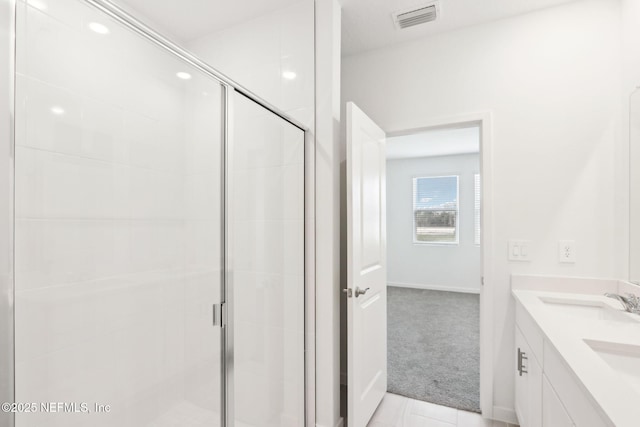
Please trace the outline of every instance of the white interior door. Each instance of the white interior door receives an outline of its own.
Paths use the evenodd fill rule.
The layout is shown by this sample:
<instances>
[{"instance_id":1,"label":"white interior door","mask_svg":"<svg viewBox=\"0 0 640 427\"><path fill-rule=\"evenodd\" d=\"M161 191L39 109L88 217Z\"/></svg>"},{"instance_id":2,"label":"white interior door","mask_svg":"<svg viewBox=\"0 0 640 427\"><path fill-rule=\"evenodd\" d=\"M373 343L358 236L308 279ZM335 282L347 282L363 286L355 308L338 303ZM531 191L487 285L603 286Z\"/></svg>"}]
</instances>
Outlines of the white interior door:
<instances>
[{"instance_id":1,"label":"white interior door","mask_svg":"<svg viewBox=\"0 0 640 427\"><path fill-rule=\"evenodd\" d=\"M348 427L365 427L385 394L387 387L387 318L386 261L386 191L385 172L386 168L385 145L385 133L353 103L347 103L347 179L348 253L347 310L348 320Z\"/></svg>"}]
</instances>

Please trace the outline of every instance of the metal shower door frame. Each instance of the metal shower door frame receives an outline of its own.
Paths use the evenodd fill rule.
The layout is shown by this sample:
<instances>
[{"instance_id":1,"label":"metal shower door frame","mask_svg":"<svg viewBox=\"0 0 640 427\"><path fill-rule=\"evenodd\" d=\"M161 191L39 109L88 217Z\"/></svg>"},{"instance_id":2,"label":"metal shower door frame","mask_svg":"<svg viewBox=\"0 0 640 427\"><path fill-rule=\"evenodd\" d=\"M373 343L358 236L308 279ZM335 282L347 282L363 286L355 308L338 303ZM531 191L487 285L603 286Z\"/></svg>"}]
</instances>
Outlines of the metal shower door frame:
<instances>
[{"instance_id":1,"label":"metal shower door frame","mask_svg":"<svg viewBox=\"0 0 640 427\"><path fill-rule=\"evenodd\" d=\"M224 108L223 179L223 211L222 215L223 233L223 248L222 252L223 256L222 304L224 308L223 313L224 328L222 332L222 380L221 389L222 427L232 427L234 418L234 337L233 333L234 329L233 318L233 277L234 271L232 267L234 260L232 256L233 229L230 225L233 214L230 189L234 183L230 173L234 154L232 140L233 142L234 116L233 112L234 96L233 88L225 87L224 94Z\"/></svg>"},{"instance_id":2,"label":"metal shower door frame","mask_svg":"<svg viewBox=\"0 0 640 427\"><path fill-rule=\"evenodd\" d=\"M14 402L15 391L14 368L14 246L14 139L15 96L16 8L16 0L0 0L0 59L0 114L0 202L0 259L0 403ZM14 426L14 414L3 409L0 413L0 426Z\"/></svg>"}]
</instances>

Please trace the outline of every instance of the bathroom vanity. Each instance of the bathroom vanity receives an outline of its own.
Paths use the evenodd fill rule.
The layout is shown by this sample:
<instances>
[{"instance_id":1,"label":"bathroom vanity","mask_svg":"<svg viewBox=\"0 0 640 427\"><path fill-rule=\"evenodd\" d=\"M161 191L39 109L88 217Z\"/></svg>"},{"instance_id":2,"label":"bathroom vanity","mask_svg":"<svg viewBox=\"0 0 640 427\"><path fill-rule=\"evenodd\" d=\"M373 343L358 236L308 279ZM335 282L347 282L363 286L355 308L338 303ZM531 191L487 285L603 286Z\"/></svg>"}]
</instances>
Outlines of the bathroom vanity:
<instances>
[{"instance_id":1,"label":"bathroom vanity","mask_svg":"<svg viewBox=\"0 0 640 427\"><path fill-rule=\"evenodd\" d=\"M515 408L521 427L598 427L602 426L633 427L640 425L640 315L626 312L618 300L606 297L604 293L621 294L640 294L640 287L626 282L610 280L533 276L512 276L511 283L514 298L516 323L514 356L516 360L515 381Z\"/></svg>"}]
</instances>

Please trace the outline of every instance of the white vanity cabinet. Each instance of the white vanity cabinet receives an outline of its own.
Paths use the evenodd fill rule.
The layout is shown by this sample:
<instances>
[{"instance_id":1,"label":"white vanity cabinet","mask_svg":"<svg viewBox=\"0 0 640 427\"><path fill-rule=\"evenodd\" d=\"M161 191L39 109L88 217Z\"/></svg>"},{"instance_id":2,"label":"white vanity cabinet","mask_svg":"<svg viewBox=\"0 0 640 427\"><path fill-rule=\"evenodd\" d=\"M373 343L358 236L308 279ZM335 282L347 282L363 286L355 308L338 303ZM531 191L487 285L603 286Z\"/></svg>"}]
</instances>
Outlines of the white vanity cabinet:
<instances>
[{"instance_id":1,"label":"white vanity cabinet","mask_svg":"<svg viewBox=\"0 0 640 427\"><path fill-rule=\"evenodd\" d=\"M515 410L521 427L599 427L612 426L611 422L606 422L573 376L559 354L545 338L537 324L521 305L516 303L515 345L514 354L516 362L515 379Z\"/></svg>"},{"instance_id":2,"label":"white vanity cabinet","mask_svg":"<svg viewBox=\"0 0 640 427\"><path fill-rule=\"evenodd\" d=\"M514 344L512 348L512 372L515 388L515 414L522 427L640 427L640 389L638 380L640 369L640 317L631 313L625 313L618 301L608 298L606 294L622 294L629 292L640 295L640 288L630 283L605 279L568 278L548 276L524 276L512 275L511 282L515 306Z\"/></svg>"}]
</instances>

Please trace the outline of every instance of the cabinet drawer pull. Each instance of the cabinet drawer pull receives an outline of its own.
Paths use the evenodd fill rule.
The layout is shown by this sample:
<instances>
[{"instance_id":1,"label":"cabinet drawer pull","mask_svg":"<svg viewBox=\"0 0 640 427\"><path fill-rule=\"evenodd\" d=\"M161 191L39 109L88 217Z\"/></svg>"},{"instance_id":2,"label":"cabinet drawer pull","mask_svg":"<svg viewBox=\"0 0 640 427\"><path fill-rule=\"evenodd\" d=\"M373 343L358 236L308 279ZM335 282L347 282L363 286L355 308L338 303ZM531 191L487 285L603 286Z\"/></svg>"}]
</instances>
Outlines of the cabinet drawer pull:
<instances>
[{"instance_id":1,"label":"cabinet drawer pull","mask_svg":"<svg viewBox=\"0 0 640 427\"><path fill-rule=\"evenodd\" d=\"M523 373L527 373L526 366L524 366L523 361L528 359L525 352L522 352L520 348L517 349L518 353L518 359L517 368L519 373L519 377L523 375Z\"/></svg>"}]
</instances>

